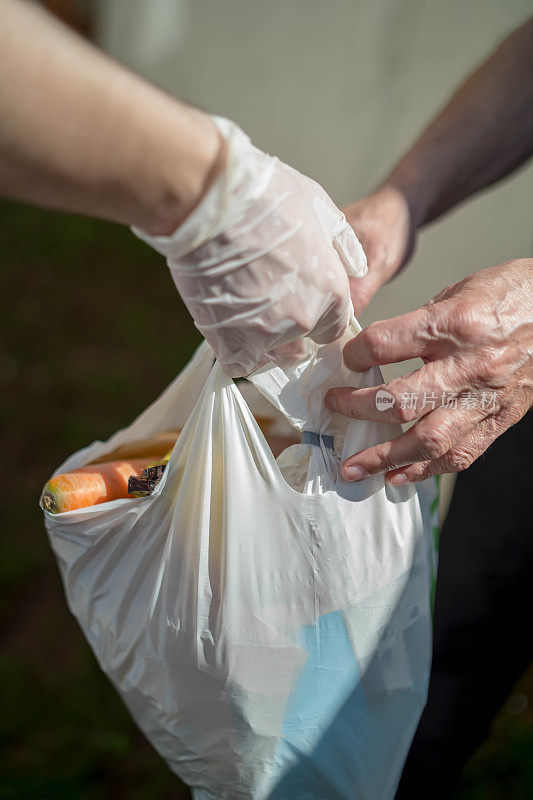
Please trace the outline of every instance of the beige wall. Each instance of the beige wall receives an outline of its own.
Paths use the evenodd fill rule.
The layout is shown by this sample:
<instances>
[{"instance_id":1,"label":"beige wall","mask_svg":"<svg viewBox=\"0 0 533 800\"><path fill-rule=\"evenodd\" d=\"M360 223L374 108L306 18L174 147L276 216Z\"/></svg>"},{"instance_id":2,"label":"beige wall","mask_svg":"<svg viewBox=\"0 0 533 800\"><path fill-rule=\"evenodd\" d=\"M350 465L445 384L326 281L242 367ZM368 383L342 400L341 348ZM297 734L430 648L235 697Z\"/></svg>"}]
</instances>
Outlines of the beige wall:
<instances>
[{"instance_id":1,"label":"beige wall","mask_svg":"<svg viewBox=\"0 0 533 800\"><path fill-rule=\"evenodd\" d=\"M508 32L521 22L533 8L531 0L377 0L126 0L103 0L100 7L100 43L109 51L172 92L204 108L237 120L257 143L321 182L340 206L370 190L386 172L459 81ZM384 290L364 319L394 315L421 303L447 283L481 267L533 252L532 211L533 165L504 184L461 207L425 232L410 271Z\"/></svg>"},{"instance_id":2,"label":"beige wall","mask_svg":"<svg viewBox=\"0 0 533 800\"><path fill-rule=\"evenodd\" d=\"M318 180L340 205L368 192L383 176L457 84L501 39L532 12L531 0L316 0L102 0L100 7L100 45L170 91L195 104L238 121L258 144ZM533 169L531 165L503 184L459 208L424 232L411 269L384 289L360 322L396 315L423 303L445 285L479 268L533 253L532 213ZM389 376L402 368L388 368Z\"/></svg>"}]
</instances>

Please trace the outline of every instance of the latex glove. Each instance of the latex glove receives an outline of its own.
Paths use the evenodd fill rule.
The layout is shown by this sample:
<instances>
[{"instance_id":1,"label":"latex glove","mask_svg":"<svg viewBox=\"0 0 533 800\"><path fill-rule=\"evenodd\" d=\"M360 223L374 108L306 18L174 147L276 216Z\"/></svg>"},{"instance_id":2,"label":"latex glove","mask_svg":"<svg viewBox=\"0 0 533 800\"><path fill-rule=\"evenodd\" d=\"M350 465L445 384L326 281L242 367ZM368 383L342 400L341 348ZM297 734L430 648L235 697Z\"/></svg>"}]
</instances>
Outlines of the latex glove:
<instances>
[{"instance_id":1,"label":"latex glove","mask_svg":"<svg viewBox=\"0 0 533 800\"><path fill-rule=\"evenodd\" d=\"M227 159L224 168L197 207L172 236L151 236L137 229L133 232L166 256L175 283L198 328L211 345L228 373L234 377L246 375L254 370L266 352L307 335L320 344L332 342L342 335L348 323L351 311L348 275L365 275L366 260L362 247L342 213L318 184L277 159L257 149L237 125L223 118L213 118L227 143Z\"/></svg>"}]
</instances>

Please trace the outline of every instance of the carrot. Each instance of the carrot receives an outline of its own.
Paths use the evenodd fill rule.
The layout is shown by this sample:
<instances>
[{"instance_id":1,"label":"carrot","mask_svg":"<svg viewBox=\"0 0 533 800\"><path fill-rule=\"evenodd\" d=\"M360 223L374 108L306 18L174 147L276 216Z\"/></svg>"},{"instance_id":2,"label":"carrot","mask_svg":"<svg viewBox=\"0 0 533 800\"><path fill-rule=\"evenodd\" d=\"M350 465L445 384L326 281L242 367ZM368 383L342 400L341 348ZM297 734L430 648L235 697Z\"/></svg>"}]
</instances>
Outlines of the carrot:
<instances>
[{"instance_id":1,"label":"carrot","mask_svg":"<svg viewBox=\"0 0 533 800\"><path fill-rule=\"evenodd\" d=\"M177 429L173 430L161 431L146 439L129 442L104 455L97 459L91 463L100 464L113 460L137 458L142 458L150 456L158 457L163 456L170 450L172 450L181 431Z\"/></svg>"},{"instance_id":2,"label":"carrot","mask_svg":"<svg viewBox=\"0 0 533 800\"><path fill-rule=\"evenodd\" d=\"M128 493L128 480L131 475L140 476L149 463L154 462L154 455L143 458L117 461L82 467L70 472L54 476L48 481L43 490L40 503L42 508L54 514L94 505L117 499L132 497Z\"/></svg>"},{"instance_id":3,"label":"carrot","mask_svg":"<svg viewBox=\"0 0 533 800\"><path fill-rule=\"evenodd\" d=\"M146 468L165 465L168 461L181 430L177 429L158 432L146 439L129 442L122 445L86 466L73 471L55 476L48 481L43 490L40 502L42 508L54 514L86 507L117 499L131 498L132 494L128 492L128 481L130 477L139 478ZM275 421L274 418L257 415L256 419L260 428L266 437L275 456L288 446L296 442L296 437L292 438L271 434L270 430Z\"/></svg>"}]
</instances>

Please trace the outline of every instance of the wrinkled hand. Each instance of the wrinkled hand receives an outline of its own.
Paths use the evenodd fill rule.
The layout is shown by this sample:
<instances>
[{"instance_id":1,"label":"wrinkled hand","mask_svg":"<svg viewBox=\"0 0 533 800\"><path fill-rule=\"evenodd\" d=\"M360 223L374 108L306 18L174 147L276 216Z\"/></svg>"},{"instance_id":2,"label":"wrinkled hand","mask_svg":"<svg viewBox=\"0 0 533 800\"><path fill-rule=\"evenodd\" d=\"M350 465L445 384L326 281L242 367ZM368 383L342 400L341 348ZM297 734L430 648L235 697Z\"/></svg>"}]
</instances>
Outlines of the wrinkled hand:
<instances>
[{"instance_id":1,"label":"wrinkled hand","mask_svg":"<svg viewBox=\"0 0 533 800\"><path fill-rule=\"evenodd\" d=\"M473 463L499 435L522 418L533 403L533 259L520 259L481 271L447 288L418 310L392 319L372 323L345 346L344 357L346 365L356 371L364 371L371 367L418 357L423 358L424 366L409 375L397 378L379 387L358 389L334 388L326 395L326 406L352 418L390 422L418 420L409 430L393 440L353 455L344 462L342 470L346 480L356 480L379 473L387 473L386 478L393 485L422 480L433 475L464 470ZM377 395L380 390L387 391L391 397Z\"/></svg>"},{"instance_id":2,"label":"wrinkled hand","mask_svg":"<svg viewBox=\"0 0 533 800\"><path fill-rule=\"evenodd\" d=\"M250 374L267 353L307 335L320 344L332 342L342 335L348 324L351 308L347 272L361 276L366 270L366 259L362 248L345 217L319 185L277 159L257 149L236 125L227 120L214 118L227 144L227 156L224 168L197 207L171 237L155 237L134 229L135 233L165 255L175 283L198 328L213 347L218 358L232 377ZM281 355L286 358L295 348L285 348Z\"/></svg>"},{"instance_id":3,"label":"wrinkled hand","mask_svg":"<svg viewBox=\"0 0 533 800\"><path fill-rule=\"evenodd\" d=\"M396 274L407 262L414 250L416 237L416 228L412 210L410 209L404 196L394 187L385 185L369 196L352 204L344 209L346 218L354 230L365 251L368 263L368 273L362 278L350 279L352 299L356 315L366 307L379 288Z\"/></svg>"}]
</instances>

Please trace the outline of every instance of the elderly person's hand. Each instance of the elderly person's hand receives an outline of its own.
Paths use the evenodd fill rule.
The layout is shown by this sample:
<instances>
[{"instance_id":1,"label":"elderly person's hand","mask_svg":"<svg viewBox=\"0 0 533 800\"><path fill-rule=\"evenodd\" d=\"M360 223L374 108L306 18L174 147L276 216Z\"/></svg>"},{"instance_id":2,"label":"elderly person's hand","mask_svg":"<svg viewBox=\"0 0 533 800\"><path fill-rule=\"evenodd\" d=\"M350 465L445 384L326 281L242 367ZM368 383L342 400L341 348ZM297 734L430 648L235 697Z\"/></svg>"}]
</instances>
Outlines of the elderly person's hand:
<instances>
[{"instance_id":1,"label":"elderly person's hand","mask_svg":"<svg viewBox=\"0 0 533 800\"><path fill-rule=\"evenodd\" d=\"M335 388L328 392L325 402L330 409L353 418L390 422L416 422L409 430L393 440L357 453L343 462L342 473L345 480L356 480L379 473L386 473L386 480L393 485L422 480L432 475L465 470L500 435L524 416L533 403L533 259L518 259L481 271L445 289L431 301L417 310L395 318L373 323L347 344L344 351L345 363L353 370L364 371L373 366L421 357L425 365L409 375L397 378L382 386L361 389Z\"/></svg>"},{"instance_id":2,"label":"elderly person's hand","mask_svg":"<svg viewBox=\"0 0 533 800\"><path fill-rule=\"evenodd\" d=\"M415 218L416 211L414 207L409 205L404 195L392 185L384 184L372 194L354 203L343 209L346 218L354 230L367 256L368 272L363 278L350 278L351 296L356 315L360 314L366 307L378 289L406 265L414 250L419 220Z\"/></svg>"}]
</instances>

